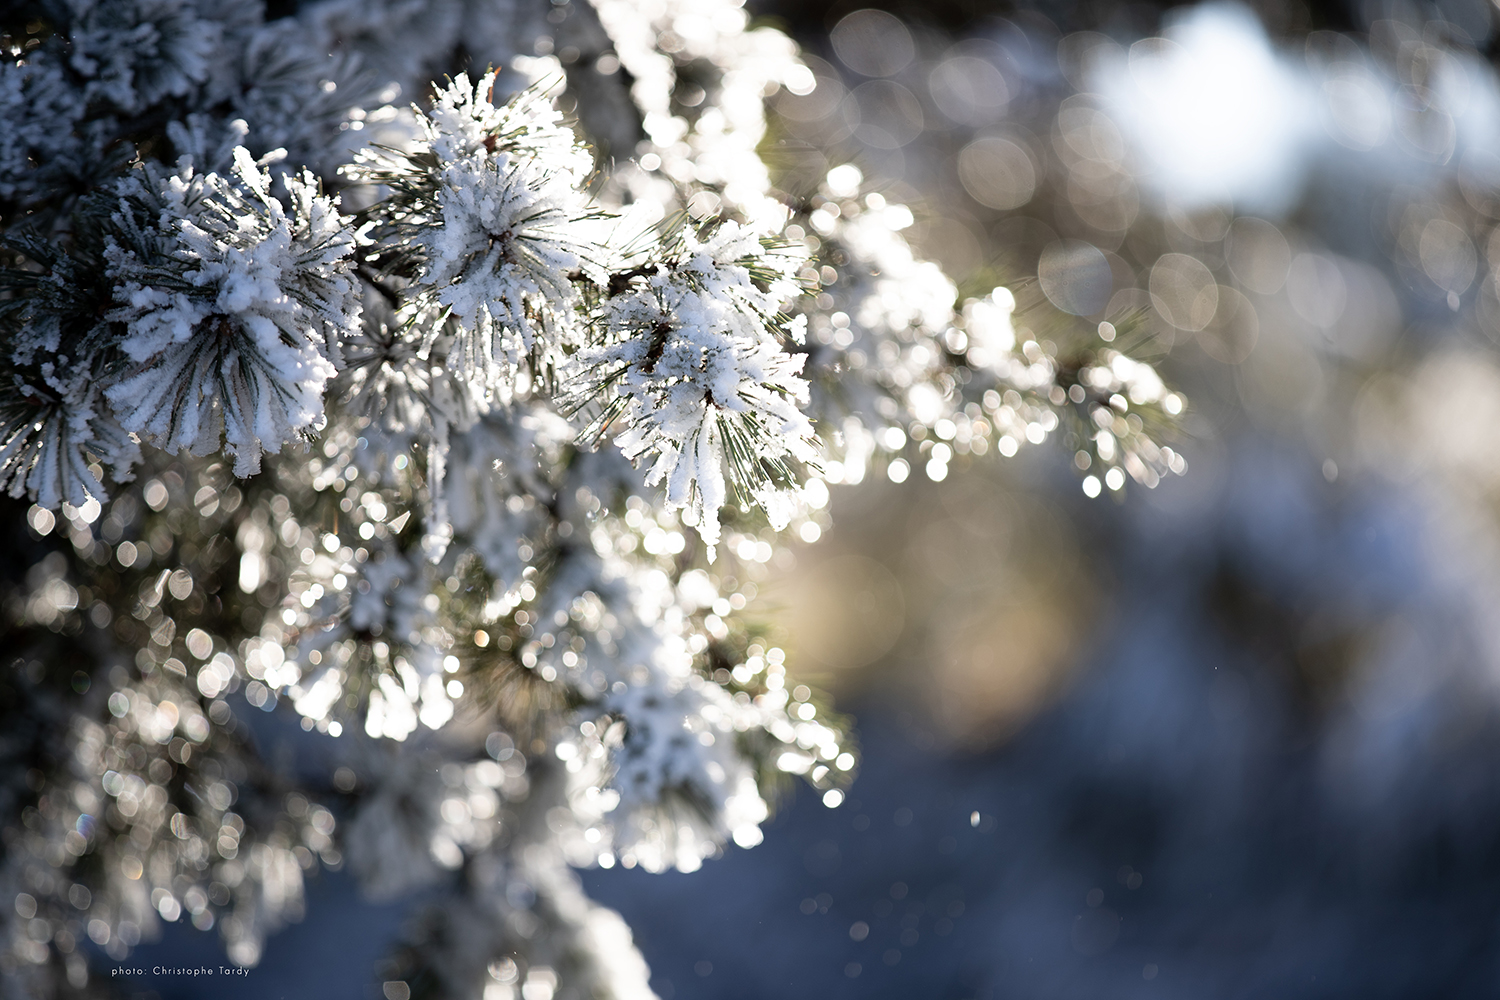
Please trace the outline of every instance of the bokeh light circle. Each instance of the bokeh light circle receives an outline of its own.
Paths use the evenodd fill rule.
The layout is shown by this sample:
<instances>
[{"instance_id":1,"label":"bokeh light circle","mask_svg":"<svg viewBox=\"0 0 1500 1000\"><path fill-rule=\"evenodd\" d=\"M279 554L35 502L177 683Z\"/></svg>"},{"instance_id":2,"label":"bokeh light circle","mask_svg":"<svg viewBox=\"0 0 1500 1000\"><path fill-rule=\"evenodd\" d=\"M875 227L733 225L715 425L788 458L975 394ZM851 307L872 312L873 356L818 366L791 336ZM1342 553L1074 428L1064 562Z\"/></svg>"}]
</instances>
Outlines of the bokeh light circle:
<instances>
[{"instance_id":1,"label":"bokeh light circle","mask_svg":"<svg viewBox=\"0 0 1500 1000\"><path fill-rule=\"evenodd\" d=\"M1107 258L1097 247L1080 240L1060 240L1049 245L1043 252L1038 263L1038 280L1043 292L1055 307L1067 313L1083 316L1099 313L1109 301L1113 286L1112 272Z\"/></svg>"}]
</instances>

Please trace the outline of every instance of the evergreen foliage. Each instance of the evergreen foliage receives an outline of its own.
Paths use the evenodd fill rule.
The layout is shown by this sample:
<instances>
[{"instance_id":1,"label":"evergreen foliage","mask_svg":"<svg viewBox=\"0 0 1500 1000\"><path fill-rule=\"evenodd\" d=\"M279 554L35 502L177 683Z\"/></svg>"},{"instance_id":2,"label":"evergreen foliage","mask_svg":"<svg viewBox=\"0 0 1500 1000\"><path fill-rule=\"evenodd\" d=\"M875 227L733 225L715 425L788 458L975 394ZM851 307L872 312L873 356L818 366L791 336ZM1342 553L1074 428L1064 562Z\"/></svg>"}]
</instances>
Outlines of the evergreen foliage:
<instances>
[{"instance_id":1,"label":"evergreen foliage","mask_svg":"<svg viewBox=\"0 0 1500 1000\"><path fill-rule=\"evenodd\" d=\"M585 4L320 0L275 19L254 1L52 0L10 8L0 41L0 484L33 506L11 507L0 702L0 900L0 996L92 995L84 938L120 959L163 920L219 929L234 962L256 964L267 933L300 915L304 873L348 864L377 897L437 887L397 970L422 997L510 997L524 983L556 998L651 996L624 922L583 896L572 865L694 869L728 842L754 846L779 782L800 774L836 806L856 760L842 722L787 675L794 668L744 612L782 531L826 524L827 483L858 483L870 469L924 460L935 479L958 454L1013 453L1056 433L1147 487L1185 465L1159 441L1183 406L1149 367L1097 338L1043 340L1014 325L1009 291L959 303L955 286L900 238L912 216L840 165L805 203L779 193L756 149L764 134L763 97L806 79L792 43L725 0ZM262 753L279 718L309 733L298 767L271 766Z\"/></svg>"}]
</instances>

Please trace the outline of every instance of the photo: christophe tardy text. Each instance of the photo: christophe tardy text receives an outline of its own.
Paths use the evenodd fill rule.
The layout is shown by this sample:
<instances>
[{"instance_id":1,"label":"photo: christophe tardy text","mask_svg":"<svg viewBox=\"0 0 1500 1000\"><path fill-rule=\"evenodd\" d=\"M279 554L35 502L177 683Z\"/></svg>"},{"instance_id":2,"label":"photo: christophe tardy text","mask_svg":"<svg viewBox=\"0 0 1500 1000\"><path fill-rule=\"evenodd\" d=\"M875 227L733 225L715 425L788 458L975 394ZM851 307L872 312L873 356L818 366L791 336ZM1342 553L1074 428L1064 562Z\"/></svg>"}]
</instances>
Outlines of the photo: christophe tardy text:
<instances>
[{"instance_id":1,"label":"photo: christophe tardy text","mask_svg":"<svg viewBox=\"0 0 1500 1000\"><path fill-rule=\"evenodd\" d=\"M143 967L122 966L113 966L110 971L111 978L122 977L137 977L149 975L158 977L219 976L248 976L250 969L241 967L205 966L168 966L158 965L150 967L149 971Z\"/></svg>"}]
</instances>

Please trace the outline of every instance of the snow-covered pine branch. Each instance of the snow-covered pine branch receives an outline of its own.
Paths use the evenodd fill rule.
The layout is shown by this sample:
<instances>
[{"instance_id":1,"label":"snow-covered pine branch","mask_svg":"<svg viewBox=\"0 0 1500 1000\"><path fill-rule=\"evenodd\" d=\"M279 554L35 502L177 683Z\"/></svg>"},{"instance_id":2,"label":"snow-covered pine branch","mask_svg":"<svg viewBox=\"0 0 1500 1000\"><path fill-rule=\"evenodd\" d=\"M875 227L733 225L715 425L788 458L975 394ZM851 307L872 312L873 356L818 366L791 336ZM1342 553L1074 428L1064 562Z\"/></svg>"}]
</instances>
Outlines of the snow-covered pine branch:
<instances>
[{"instance_id":1,"label":"snow-covered pine branch","mask_svg":"<svg viewBox=\"0 0 1500 1000\"><path fill-rule=\"evenodd\" d=\"M375 893L433 887L435 911L416 928L405 968L447 994L650 996L645 969L620 919L585 900L567 864L693 869L728 843L756 844L778 780L800 775L836 806L857 760L847 733L748 615L779 529L827 502L826 482L857 482L871 460L935 462L1041 440L1080 413L1098 459L1152 470L1155 424L1129 420L1174 397L1117 345L1054 353L1013 319L1007 292L965 305L937 266L920 260L899 234L911 217L843 165L811 204L786 204L760 155L767 94L810 78L789 38L749 22L733 0L553 4L316 0L269 22L259 2L122 1L27 5L0 58L0 485L36 501L25 529L56 549L18 586L6 646L86 677L17 681L36 760L64 761L19 795L39 816L0 865L0 898L31 900L51 939L10 922L0 991L30 996L88 973L58 942L88 937L119 959L162 919L219 928L235 962L254 964L269 930L299 914L303 869L348 864ZM242 735L247 716L287 701L328 779L277 773ZM444 77L455 51L507 71Z\"/></svg>"}]
</instances>

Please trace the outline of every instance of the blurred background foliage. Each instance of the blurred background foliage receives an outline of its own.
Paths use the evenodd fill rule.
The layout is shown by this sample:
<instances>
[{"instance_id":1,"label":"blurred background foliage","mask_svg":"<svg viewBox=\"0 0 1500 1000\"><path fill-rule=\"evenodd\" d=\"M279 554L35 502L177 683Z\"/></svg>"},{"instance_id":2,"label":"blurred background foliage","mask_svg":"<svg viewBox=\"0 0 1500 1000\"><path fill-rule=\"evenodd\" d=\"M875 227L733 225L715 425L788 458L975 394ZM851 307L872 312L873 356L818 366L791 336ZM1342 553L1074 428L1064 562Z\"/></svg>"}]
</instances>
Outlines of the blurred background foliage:
<instances>
[{"instance_id":1,"label":"blurred background foliage","mask_svg":"<svg viewBox=\"0 0 1500 1000\"><path fill-rule=\"evenodd\" d=\"M1130 502L1183 516L1219 504L1248 447L1311 466L1329 505L1359 491L1450 508L1490 475L1485 433L1497 316L1492 244L1500 163L1500 94L1489 58L1495 12L1489 4L1458 2L1439 5L1367 4L1167 6L1062 4L999 11L991 5L768 7L813 53L816 88L775 98L780 134L771 140L788 189L847 158L889 185L887 199L914 207L910 238L974 295L999 282L1017 288L1020 321L1044 330L1109 322L1131 330L1193 400L1193 478ZM945 645L998 647L964 622L1015 616L1013 675L1070 673L1088 629L1131 581L1112 572L1096 538L1122 513L1017 494L1072 487L1040 459L1021 474L1000 476L982 459L963 460L965 475L846 502L837 536L810 550L785 582L787 607L799 623L785 638L847 685L892 683L881 666ZM1354 665L1297 668L1303 695L1316 701L1357 680ZM1255 601L1231 580L1213 584L1222 612ZM1470 495L1465 530L1485 530L1487 502ZM1017 680L1026 689L1051 692L1058 684ZM833 615L813 605L836 599Z\"/></svg>"}]
</instances>

